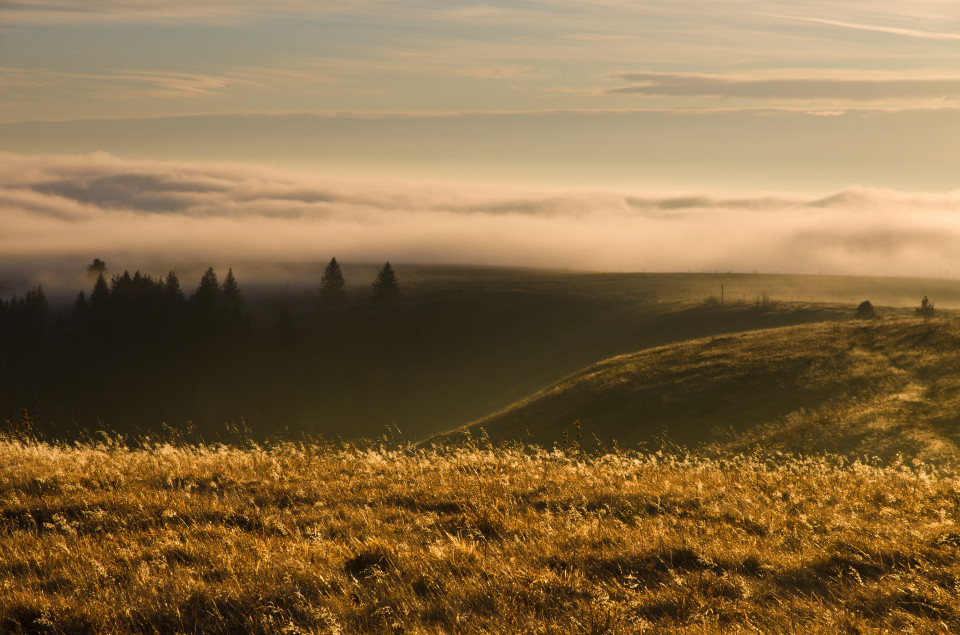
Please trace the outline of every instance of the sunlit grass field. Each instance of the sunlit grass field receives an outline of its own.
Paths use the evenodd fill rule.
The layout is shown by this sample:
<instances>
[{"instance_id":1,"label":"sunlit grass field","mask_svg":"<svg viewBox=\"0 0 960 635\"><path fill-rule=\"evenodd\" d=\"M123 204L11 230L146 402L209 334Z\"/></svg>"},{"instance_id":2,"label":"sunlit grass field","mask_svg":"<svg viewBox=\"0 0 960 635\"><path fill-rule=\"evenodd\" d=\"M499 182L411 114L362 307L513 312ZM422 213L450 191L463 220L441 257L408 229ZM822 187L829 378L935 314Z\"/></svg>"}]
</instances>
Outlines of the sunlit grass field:
<instances>
[{"instance_id":1,"label":"sunlit grass field","mask_svg":"<svg viewBox=\"0 0 960 635\"><path fill-rule=\"evenodd\" d=\"M450 282L409 279L408 296L388 310L359 304L346 312L359 336L381 322L392 324L385 353L368 342L369 354L347 348L342 355L404 395L401 401L361 398L385 412L407 403L403 439L418 439L444 421L447 430L463 419L440 413L442 400L478 412L507 407L440 441L326 441L293 433L270 441L244 434L186 437L174 431L140 437L100 434L68 442L24 417L0 427L0 633L727 633L960 633L960 427L960 322L948 311L924 320L909 308L880 310L878 319L856 320L852 305L793 304L764 296L771 280L753 277L741 292L726 278L724 304L713 295L721 278L706 274L682 279L699 283L694 297L668 297L672 277L552 275L529 282L520 271L492 284L489 272L459 273L464 298L448 298ZM334 364L344 383L325 387L300 366L287 363L283 395L312 395L319 403L363 377ZM302 335L333 319L315 308L292 313ZM861 279L838 279L836 291L862 298ZM806 277L795 277L797 298L806 302ZM404 384L399 369L418 369ZM232 383L223 394L244 396ZM103 400L127 394L115 388ZM448 291L428 294L433 283Z\"/></svg>"},{"instance_id":2,"label":"sunlit grass field","mask_svg":"<svg viewBox=\"0 0 960 635\"><path fill-rule=\"evenodd\" d=\"M655 444L660 436L691 448L705 443L722 444L737 452L756 444L789 452L831 452L852 458L877 455L891 461L897 454L941 464L960 460L960 319L943 311L936 317L925 319L911 315L888 315L880 318L835 320L694 339L613 357L575 372L561 381L472 424L474 435L483 429L495 440L525 438L546 445L559 441L575 419L583 420L584 444L594 448L594 437L607 444L615 440L628 447Z\"/></svg>"},{"instance_id":3,"label":"sunlit grass field","mask_svg":"<svg viewBox=\"0 0 960 635\"><path fill-rule=\"evenodd\" d=\"M566 447L493 446L479 439L443 447L417 448L388 442L347 445L318 442L218 445L108 440L66 445L10 437L0 443L0 632L21 633L382 633L889 632L944 633L960 631L960 472L895 461L883 466L826 456L804 458L762 453L693 455L625 451L581 453L572 434Z\"/></svg>"}]
</instances>

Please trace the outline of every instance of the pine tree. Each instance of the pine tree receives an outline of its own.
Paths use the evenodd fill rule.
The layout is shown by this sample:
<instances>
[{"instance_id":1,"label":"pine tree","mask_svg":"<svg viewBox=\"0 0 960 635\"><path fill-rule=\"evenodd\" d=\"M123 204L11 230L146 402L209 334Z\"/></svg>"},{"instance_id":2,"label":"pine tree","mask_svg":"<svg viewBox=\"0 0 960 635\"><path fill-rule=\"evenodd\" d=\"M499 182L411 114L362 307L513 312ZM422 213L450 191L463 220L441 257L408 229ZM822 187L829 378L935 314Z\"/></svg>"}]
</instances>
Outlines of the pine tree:
<instances>
[{"instance_id":1,"label":"pine tree","mask_svg":"<svg viewBox=\"0 0 960 635\"><path fill-rule=\"evenodd\" d=\"M100 313L105 313L110 299L110 290L105 277L103 273L99 273L90 296L90 306L93 311Z\"/></svg>"},{"instance_id":2,"label":"pine tree","mask_svg":"<svg viewBox=\"0 0 960 635\"><path fill-rule=\"evenodd\" d=\"M222 286L222 297L226 321L233 326L239 327L243 320L242 312L243 300L236 278L230 268Z\"/></svg>"},{"instance_id":3,"label":"pine tree","mask_svg":"<svg viewBox=\"0 0 960 635\"><path fill-rule=\"evenodd\" d=\"M41 284L33 289L27 291L23 303L24 313L31 322L41 324L46 319L48 311L48 301L44 293Z\"/></svg>"},{"instance_id":4,"label":"pine tree","mask_svg":"<svg viewBox=\"0 0 960 635\"><path fill-rule=\"evenodd\" d=\"M242 298L238 284L231 268L230 268L222 286L222 293L225 305L229 311L239 310L242 303Z\"/></svg>"},{"instance_id":5,"label":"pine tree","mask_svg":"<svg viewBox=\"0 0 960 635\"><path fill-rule=\"evenodd\" d=\"M395 273L389 262L386 262L384 266L378 274L373 286L375 296L379 298L386 299L393 298L399 295L399 282Z\"/></svg>"},{"instance_id":6,"label":"pine tree","mask_svg":"<svg viewBox=\"0 0 960 635\"><path fill-rule=\"evenodd\" d=\"M198 287L191 297L191 301L203 308L214 309L218 307L221 296L221 289L216 275L212 267L209 267L201 278Z\"/></svg>"},{"instance_id":7,"label":"pine tree","mask_svg":"<svg viewBox=\"0 0 960 635\"><path fill-rule=\"evenodd\" d=\"M88 279L89 278L95 279L98 275L105 275L107 271L106 263L102 260L98 258L95 258L92 263L88 265L86 270Z\"/></svg>"},{"instance_id":8,"label":"pine tree","mask_svg":"<svg viewBox=\"0 0 960 635\"><path fill-rule=\"evenodd\" d=\"M103 273L99 273L89 298L88 306L92 333L98 345L105 345L110 338L112 317L111 294L109 286Z\"/></svg>"},{"instance_id":9,"label":"pine tree","mask_svg":"<svg viewBox=\"0 0 960 635\"><path fill-rule=\"evenodd\" d=\"M340 265L337 262L335 256L327 266L321 280L320 292L323 299L336 300L341 299L345 294L344 288L345 282Z\"/></svg>"},{"instance_id":10,"label":"pine tree","mask_svg":"<svg viewBox=\"0 0 960 635\"><path fill-rule=\"evenodd\" d=\"M182 291L180 282L178 277L174 271L170 271L166 277L165 292L170 302L177 305L185 299Z\"/></svg>"},{"instance_id":11,"label":"pine tree","mask_svg":"<svg viewBox=\"0 0 960 635\"><path fill-rule=\"evenodd\" d=\"M222 315L223 303L222 291L216 275L211 266L203 275L197 288L191 296L189 301L193 315L204 325L211 327L219 321Z\"/></svg>"},{"instance_id":12,"label":"pine tree","mask_svg":"<svg viewBox=\"0 0 960 635\"><path fill-rule=\"evenodd\" d=\"M82 330L87 319L88 307L88 302L85 293L81 290L74 303L71 314L71 321L74 327L79 330Z\"/></svg>"}]
</instances>

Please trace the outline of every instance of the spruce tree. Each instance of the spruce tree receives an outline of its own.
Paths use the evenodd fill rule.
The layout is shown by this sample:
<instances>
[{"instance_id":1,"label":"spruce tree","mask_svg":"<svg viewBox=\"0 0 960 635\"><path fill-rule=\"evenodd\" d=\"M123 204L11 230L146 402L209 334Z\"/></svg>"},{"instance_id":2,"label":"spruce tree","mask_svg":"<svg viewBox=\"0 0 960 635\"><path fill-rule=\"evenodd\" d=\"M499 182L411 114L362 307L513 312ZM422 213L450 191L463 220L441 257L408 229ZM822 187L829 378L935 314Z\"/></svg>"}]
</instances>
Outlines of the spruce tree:
<instances>
[{"instance_id":1,"label":"spruce tree","mask_svg":"<svg viewBox=\"0 0 960 635\"><path fill-rule=\"evenodd\" d=\"M181 285L178 277L174 271L170 271L166 278L166 283L164 288L168 299L171 304L178 304L184 301L185 297L182 291Z\"/></svg>"},{"instance_id":2,"label":"spruce tree","mask_svg":"<svg viewBox=\"0 0 960 635\"><path fill-rule=\"evenodd\" d=\"M98 346L103 346L109 343L111 331L112 313L110 289L103 273L99 273L89 299L90 318L94 337Z\"/></svg>"},{"instance_id":3,"label":"spruce tree","mask_svg":"<svg viewBox=\"0 0 960 635\"><path fill-rule=\"evenodd\" d=\"M88 304L85 293L81 290L74 303L71 314L71 322L74 328L78 330L82 330L87 320Z\"/></svg>"},{"instance_id":4,"label":"spruce tree","mask_svg":"<svg viewBox=\"0 0 960 635\"><path fill-rule=\"evenodd\" d=\"M321 280L320 292L323 299L336 300L341 299L345 294L344 288L345 282L340 265L334 256L327 266Z\"/></svg>"},{"instance_id":5,"label":"spruce tree","mask_svg":"<svg viewBox=\"0 0 960 635\"><path fill-rule=\"evenodd\" d=\"M399 295L399 282L395 273L389 262L386 262L384 266L378 274L373 286L375 296L384 299L393 298Z\"/></svg>"},{"instance_id":6,"label":"spruce tree","mask_svg":"<svg viewBox=\"0 0 960 635\"><path fill-rule=\"evenodd\" d=\"M231 268L230 268L222 286L222 294L225 303L229 311L239 310L242 300L238 284Z\"/></svg>"},{"instance_id":7,"label":"spruce tree","mask_svg":"<svg viewBox=\"0 0 960 635\"><path fill-rule=\"evenodd\" d=\"M203 323L211 325L217 322L222 313L223 300L222 291L213 268L209 267L203 275L197 288L190 297L190 306L195 316Z\"/></svg>"},{"instance_id":8,"label":"spruce tree","mask_svg":"<svg viewBox=\"0 0 960 635\"><path fill-rule=\"evenodd\" d=\"M243 303L243 299L239 289L239 286L231 268L230 268L222 286L222 294L225 316L227 320L231 325L239 327L243 320L241 311Z\"/></svg>"},{"instance_id":9,"label":"spruce tree","mask_svg":"<svg viewBox=\"0 0 960 635\"><path fill-rule=\"evenodd\" d=\"M198 287L191 297L191 301L200 306L211 310L218 308L221 297L221 289L215 273L211 266L202 276Z\"/></svg>"},{"instance_id":10,"label":"spruce tree","mask_svg":"<svg viewBox=\"0 0 960 635\"><path fill-rule=\"evenodd\" d=\"M101 272L97 277L96 281L90 296L90 306L95 312L105 313L110 299L110 290L104 275Z\"/></svg>"}]
</instances>

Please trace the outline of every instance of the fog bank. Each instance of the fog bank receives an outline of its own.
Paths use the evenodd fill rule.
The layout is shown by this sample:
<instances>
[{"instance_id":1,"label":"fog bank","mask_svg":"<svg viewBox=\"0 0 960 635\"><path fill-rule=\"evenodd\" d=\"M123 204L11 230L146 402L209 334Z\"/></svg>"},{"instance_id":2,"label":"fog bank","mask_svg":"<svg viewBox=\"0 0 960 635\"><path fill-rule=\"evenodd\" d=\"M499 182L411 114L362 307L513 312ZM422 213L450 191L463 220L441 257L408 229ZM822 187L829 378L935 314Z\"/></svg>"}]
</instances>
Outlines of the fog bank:
<instances>
[{"instance_id":1,"label":"fog bank","mask_svg":"<svg viewBox=\"0 0 960 635\"><path fill-rule=\"evenodd\" d=\"M743 271L951 277L960 271L960 193L915 193L853 187L815 197L764 192L733 195L715 192L590 191L499 188L395 181L342 181L240 165L131 161L100 153L80 156L29 157L0 153L0 271L6 279L80 269L96 256L129 268L169 267L183 262L324 261L335 255L340 261L450 263L570 268L604 271Z\"/></svg>"}]
</instances>

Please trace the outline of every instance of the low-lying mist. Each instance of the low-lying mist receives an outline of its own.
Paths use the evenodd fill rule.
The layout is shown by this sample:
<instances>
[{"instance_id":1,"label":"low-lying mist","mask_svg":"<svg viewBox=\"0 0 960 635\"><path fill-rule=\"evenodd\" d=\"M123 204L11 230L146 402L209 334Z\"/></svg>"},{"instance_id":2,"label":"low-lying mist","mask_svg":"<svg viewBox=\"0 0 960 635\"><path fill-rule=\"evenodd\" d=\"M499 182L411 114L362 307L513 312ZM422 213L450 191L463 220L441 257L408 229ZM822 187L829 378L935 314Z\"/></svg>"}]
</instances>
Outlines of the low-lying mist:
<instances>
[{"instance_id":1,"label":"low-lying mist","mask_svg":"<svg viewBox=\"0 0 960 635\"><path fill-rule=\"evenodd\" d=\"M75 288L85 265L93 256L158 273L188 263L229 265L240 262L322 262L335 255L340 261L486 264L612 271L726 271L952 277L960 270L960 193L914 193L852 187L819 197L763 193L738 195L704 192L626 192L501 188L387 180L347 181L240 165L131 161L100 153L80 156L30 157L0 153L0 293L34 283Z\"/></svg>"}]
</instances>

